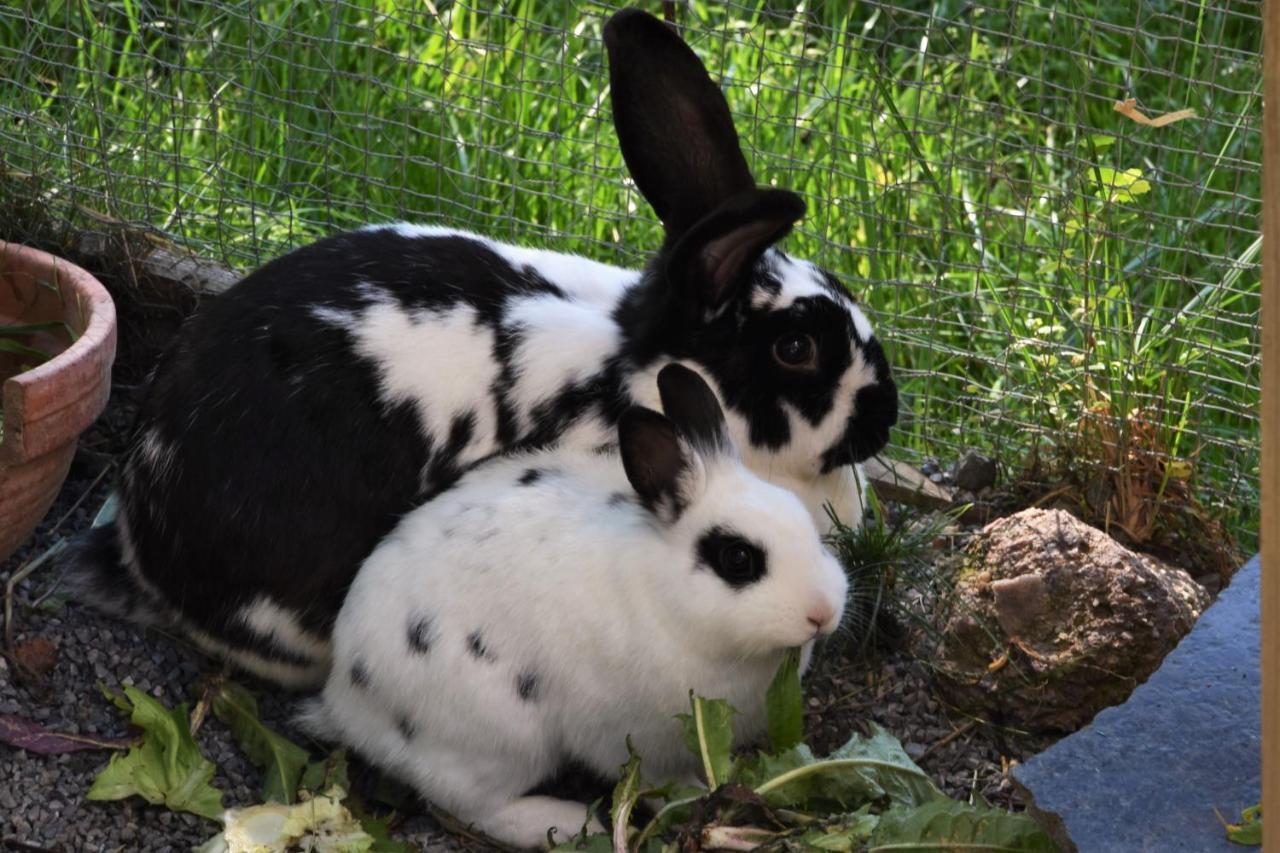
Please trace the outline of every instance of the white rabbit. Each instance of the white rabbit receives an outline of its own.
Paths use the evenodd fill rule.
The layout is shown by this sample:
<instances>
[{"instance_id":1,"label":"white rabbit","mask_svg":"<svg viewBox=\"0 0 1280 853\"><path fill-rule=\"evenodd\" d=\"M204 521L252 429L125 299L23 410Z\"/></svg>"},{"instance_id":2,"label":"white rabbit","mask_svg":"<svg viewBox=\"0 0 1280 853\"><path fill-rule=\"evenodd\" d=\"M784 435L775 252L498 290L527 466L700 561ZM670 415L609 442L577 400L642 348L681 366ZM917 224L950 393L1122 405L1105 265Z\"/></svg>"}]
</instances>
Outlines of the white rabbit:
<instances>
[{"instance_id":1,"label":"white rabbit","mask_svg":"<svg viewBox=\"0 0 1280 853\"><path fill-rule=\"evenodd\" d=\"M304 725L320 736L336 739L415 786L422 796L501 842L523 847L543 846L552 826L564 836L578 831L589 817L585 804L526 794L570 761L612 778L627 757L625 739L630 735L649 779L691 779L699 764L684 748L675 714L689 709L689 692L728 700L737 708L736 735L749 739L763 731L765 693L787 649L803 645L805 666L813 639L836 629L842 616L848 580L821 542L813 519L794 495L756 477L738 459L715 396L696 373L673 363L657 377L666 416L635 406L619 419L619 456L566 448L488 462L467 474L453 490L407 515L360 569L334 628L335 660L323 692L303 714Z\"/></svg>"}]
</instances>

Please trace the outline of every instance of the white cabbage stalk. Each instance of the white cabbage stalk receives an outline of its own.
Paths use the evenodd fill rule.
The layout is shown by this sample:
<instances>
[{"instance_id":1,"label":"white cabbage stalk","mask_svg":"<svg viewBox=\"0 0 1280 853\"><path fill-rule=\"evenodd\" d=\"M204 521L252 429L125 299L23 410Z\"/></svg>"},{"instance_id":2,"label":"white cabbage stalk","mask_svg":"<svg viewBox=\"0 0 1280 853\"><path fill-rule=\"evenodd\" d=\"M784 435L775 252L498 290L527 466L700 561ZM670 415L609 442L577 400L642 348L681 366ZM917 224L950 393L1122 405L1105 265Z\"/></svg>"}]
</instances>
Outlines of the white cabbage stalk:
<instances>
[{"instance_id":1,"label":"white cabbage stalk","mask_svg":"<svg viewBox=\"0 0 1280 853\"><path fill-rule=\"evenodd\" d=\"M347 793L336 785L324 794L291 806L273 803L230 809L224 814L224 830L195 849L192 853L273 853L287 849L296 849L313 853L367 853L375 839L365 832L359 822L341 802Z\"/></svg>"}]
</instances>

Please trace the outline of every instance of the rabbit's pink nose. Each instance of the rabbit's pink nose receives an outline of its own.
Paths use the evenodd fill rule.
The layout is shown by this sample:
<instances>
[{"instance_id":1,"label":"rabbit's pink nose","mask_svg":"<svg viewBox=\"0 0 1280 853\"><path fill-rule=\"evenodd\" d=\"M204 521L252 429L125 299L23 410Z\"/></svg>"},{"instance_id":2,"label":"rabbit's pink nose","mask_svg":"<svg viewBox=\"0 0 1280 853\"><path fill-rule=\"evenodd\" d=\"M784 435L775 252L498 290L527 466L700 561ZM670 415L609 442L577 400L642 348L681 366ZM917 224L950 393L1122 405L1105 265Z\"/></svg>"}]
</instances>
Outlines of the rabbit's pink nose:
<instances>
[{"instance_id":1,"label":"rabbit's pink nose","mask_svg":"<svg viewBox=\"0 0 1280 853\"><path fill-rule=\"evenodd\" d=\"M807 617L809 622L819 631L823 629L827 624L833 620L835 613L834 608L830 605L826 603L821 603L810 608Z\"/></svg>"}]
</instances>

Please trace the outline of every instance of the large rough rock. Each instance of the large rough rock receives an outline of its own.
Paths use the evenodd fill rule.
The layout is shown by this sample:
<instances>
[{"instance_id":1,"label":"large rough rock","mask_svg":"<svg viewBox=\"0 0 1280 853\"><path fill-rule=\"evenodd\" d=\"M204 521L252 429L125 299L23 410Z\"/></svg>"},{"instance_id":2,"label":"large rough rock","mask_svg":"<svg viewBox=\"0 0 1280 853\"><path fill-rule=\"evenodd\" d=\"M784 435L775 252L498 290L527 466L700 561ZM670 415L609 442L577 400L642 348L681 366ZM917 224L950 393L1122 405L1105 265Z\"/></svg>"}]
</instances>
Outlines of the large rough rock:
<instances>
[{"instance_id":1,"label":"large rough rock","mask_svg":"<svg viewBox=\"0 0 1280 853\"><path fill-rule=\"evenodd\" d=\"M941 647L935 658L942 688L956 705L982 716L998 718L1016 726L1049 731L1072 731L1090 720L1100 709L1122 702L1137 685L1143 682L1190 629L1208 601L1208 594L1182 570L1127 549L1108 536L1060 510L1030 509L991 523L972 541L943 622Z\"/></svg>"}]
</instances>

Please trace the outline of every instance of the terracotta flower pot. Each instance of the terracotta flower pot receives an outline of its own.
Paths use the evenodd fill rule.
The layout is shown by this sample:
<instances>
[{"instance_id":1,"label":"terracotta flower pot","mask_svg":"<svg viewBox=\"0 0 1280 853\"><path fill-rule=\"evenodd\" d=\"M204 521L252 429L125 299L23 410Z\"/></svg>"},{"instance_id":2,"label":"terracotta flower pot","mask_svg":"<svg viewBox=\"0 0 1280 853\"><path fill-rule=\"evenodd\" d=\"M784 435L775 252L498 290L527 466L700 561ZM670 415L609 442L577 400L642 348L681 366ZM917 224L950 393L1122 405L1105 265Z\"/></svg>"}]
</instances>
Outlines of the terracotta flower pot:
<instances>
[{"instance_id":1,"label":"terracotta flower pot","mask_svg":"<svg viewBox=\"0 0 1280 853\"><path fill-rule=\"evenodd\" d=\"M75 340L69 346L66 334L53 332L21 341L54 356L40 365L17 374L24 360L10 353L0 352L0 377L3 381L3 437L0 441L0 562L9 557L30 534L48 511L66 476L80 435L104 409L110 392L110 373L116 350L116 318L113 302L102 284L81 268L45 252L0 240L0 325L63 322L75 332Z\"/></svg>"}]
</instances>

